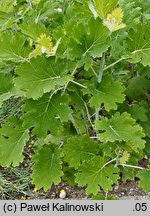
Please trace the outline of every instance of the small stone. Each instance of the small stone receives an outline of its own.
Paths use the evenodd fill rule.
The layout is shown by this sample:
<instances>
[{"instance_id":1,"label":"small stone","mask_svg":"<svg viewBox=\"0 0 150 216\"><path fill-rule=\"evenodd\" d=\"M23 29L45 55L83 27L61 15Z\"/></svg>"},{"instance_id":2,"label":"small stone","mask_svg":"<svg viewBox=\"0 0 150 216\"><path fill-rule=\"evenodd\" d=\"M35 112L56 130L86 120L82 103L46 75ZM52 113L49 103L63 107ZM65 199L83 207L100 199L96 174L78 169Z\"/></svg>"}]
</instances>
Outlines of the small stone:
<instances>
[{"instance_id":1,"label":"small stone","mask_svg":"<svg viewBox=\"0 0 150 216\"><path fill-rule=\"evenodd\" d=\"M115 186L114 189L114 190L118 190L119 186Z\"/></svg>"},{"instance_id":2,"label":"small stone","mask_svg":"<svg viewBox=\"0 0 150 216\"><path fill-rule=\"evenodd\" d=\"M130 192L133 192L135 190L132 188L130 188Z\"/></svg>"},{"instance_id":3,"label":"small stone","mask_svg":"<svg viewBox=\"0 0 150 216\"><path fill-rule=\"evenodd\" d=\"M60 192L59 197L62 199L66 198L66 192L63 188Z\"/></svg>"}]
</instances>

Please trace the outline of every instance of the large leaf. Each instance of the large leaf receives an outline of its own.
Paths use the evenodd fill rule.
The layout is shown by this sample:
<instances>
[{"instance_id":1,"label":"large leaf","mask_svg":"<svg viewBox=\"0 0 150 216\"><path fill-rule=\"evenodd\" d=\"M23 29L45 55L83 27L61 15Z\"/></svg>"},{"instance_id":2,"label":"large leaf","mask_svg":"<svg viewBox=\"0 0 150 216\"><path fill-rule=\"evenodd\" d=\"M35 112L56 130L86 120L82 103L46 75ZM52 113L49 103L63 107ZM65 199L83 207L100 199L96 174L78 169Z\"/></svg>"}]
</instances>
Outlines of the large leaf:
<instances>
[{"instance_id":1,"label":"large leaf","mask_svg":"<svg viewBox=\"0 0 150 216\"><path fill-rule=\"evenodd\" d=\"M85 64L85 69L87 69L91 66L92 62L92 58L101 57L103 52L107 51L107 50L109 46L109 37L108 39L109 34L109 30L104 26L103 25L99 18L97 20L91 19L88 23L88 25L84 25L81 23L76 25L73 30L73 38L70 39L70 43L68 48L69 52L69 54L68 58L74 59L75 58L79 59L80 64L83 65Z\"/></svg>"},{"instance_id":2,"label":"large leaf","mask_svg":"<svg viewBox=\"0 0 150 216\"><path fill-rule=\"evenodd\" d=\"M149 171L147 170L142 170L138 172L136 176L140 179L139 186L146 192L150 191L150 169Z\"/></svg>"},{"instance_id":3,"label":"large leaf","mask_svg":"<svg viewBox=\"0 0 150 216\"><path fill-rule=\"evenodd\" d=\"M79 170L77 174L76 175L76 182L77 182L79 186L87 186L86 190L87 194L91 194L91 193L95 195L100 191L100 187L102 187L105 192L109 190L112 190L112 185L116 183L119 178L119 173L118 175L119 169L113 165L105 166L106 161L107 160L99 156L97 156L89 160L84 162L79 168Z\"/></svg>"},{"instance_id":4,"label":"large leaf","mask_svg":"<svg viewBox=\"0 0 150 216\"><path fill-rule=\"evenodd\" d=\"M126 95L131 99L132 99L136 100L141 101L141 99L146 98L146 94L147 96L150 92L150 80L147 79L147 78L140 76L136 76L138 77L134 77L129 80L127 84L128 84L127 88L126 89Z\"/></svg>"},{"instance_id":5,"label":"large leaf","mask_svg":"<svg viewBox=\"0 0 150 216\"><path fill-rule=\"evenodd\" d=\"M14 88L13 83L13 79L12 75L8 74L0 73L0 80L1 78L0 87L0 108L2 104L2 103L7 100L11 97L13 96L18 97L23 96L23 93L20 91L18 91Z\"/></svg>"},{"instance_id":6,"label":"large leaf","mask_svg":"<svg viewBox=\"0 0 150 216\"><path fill-rule=\"evenodd\" d=\"M6 12L9 13L7 12L12 12L14 8L14 7L16 4L16 0L1 0L0 3L0 11Z\"/></svg>"},{"instance_id":7,"label":"large leaf","mask_svg":"<svg viewBox=\"0 0 150 216\"><path fill-rule=\"evenodd\" d=\"M39 37L41 37L39 36L46 33L46 31L47 31L45 26L41 24L37 24L30 21L31 22L24 23L20 25L20 28L23 33L24 34L34 39L37 39Z\"/></svg>"},{"instance_id":8,"label":"large leaf","mask_svg":"<svg viewBox=\"0 0 150 216\"><path fill-rule=\"evenodd\" d=\"M11 89L12 85L12 76L10 75L6 75L2 73L0 73L0 80L2 80L0 83L0 96L5 93L9 91Z\"/></svg>"},{"instance_id":9,"label":"large leaf","mask_svg":"<svg viewBox=\"0 0 150 216\"><path fill-rule=\"evenodd\" d=\"M22 126L22 122L16 118L14 117L13 116L0 130L0 164L3 166L11 166L9 165L13 164L13 166L18 166L20 162L22 162L24 157L22 153L25 145L29 138L28 130L25 130Z\"/></svg>"},{"instance_id":10,"label":"large leaf","mask_svg":"<svg viewBox=\"0 0 150 216\"><path fill-rule=\"evenodd\" d=\"M99 107L100 109L101 104L104 103L105 109L109 111L112 109L117 109L117 103L121 103L124 101L125 97L125 96L123 93L125 89L122 85L122 83L118 81L114 81L111 76L112 75L106 75L104 76L103 77L102 82L98 84L95 85L97 86L93 86L93 82L92 84L89 84L89 86L84 92L92 96L89 102L90 102L90 105L93 106L98 109Z\"/></svg>"},{"instance_id":11,"label":"large leaf","mask_svg":"<svg viewBox=\"0 0 150 216\"><path fill-rule=\"evenodd\" d=\"M76 137L72 137L67 140L67 143L64 144L63 151L65 155L64 160L68 163L70 167L78 168L81 163L82 162L86 160L90 159L96 155L98 154L99 146L99 144L95 142L91 139L86 136L78 136Z\"/></svg>"},{"instance_id":12,"label":"large leaf","mask_svg":"<svg viewBox=\"0 0 150 216\"><path fill-rule=\"evenodd\" d=\"M105 117L101 117L101 120L96 122L95 126L97 130L100 130L99 137L100 140L106 142L113 142L117 141L121 142L125 141L133 150L137 151L137 149L143 149L145 145L145 140L142 138L146 135L143 132L142 128L140 125L136 124L136 121L132 118L131 118L130 114L129 114L125 112L121 114L118 111L116 114L109 119Z\"/></svg>"},{"instance_id":13,"label":"large leaf","mask_svg":"<svg viewBox=\"0 0 150 216\"><path fill-rule=\"evenodd\" d=\"M142 122L146 122L148 121L148 117L147 114L149 111L149 109L148 104L144 103L142 105L142 103L140 104L133 104L130 108L130 110L129 110L132 116L132 117L138 121L138 120Z\"/></svg>"},{"instance_id":14,"label":"large leaf","mask_svg":"<svg viewBox=\"0 0 150 216\"><path fill-rule=\"evenodd\" d=\"M129 34L128 45L128 52L131 52L126 56L128 57L130 62L135 63L140 62L145 66L149 65L150 67L150 42L149 38L150 30L150 24L145 25L143 24L138 24L134 29L130 30Z\"/></svg>"},{"instance_id":15,"label":"large leaf","mask_svg":"<svg viewBox=\"0 0 150 216\"><path fill-rule=\"evenodd\" d=\"M150 137L150 112L147 113L147 118L148 118L146 122L140 122L140 124L143 128L144 129L144 133L149 137ZM148 109L148 111L149 111L149 110Z\"/></svg>"},{"instance_id":16,"label":"large leaf","mask_svg":"<svg viewBox=\"0 0 150 216\"><path fill-rule=\"evenodd\" d=\"M114 9L118 2L118 0L94 0L94 5L97 12L101 19L107 18L106 17L106 15L112 11Z\"/></svg>"},{"instance_id":17,"label":"large leaf","mask_svg":"<svg viewBox=\"0 0 150 216\"><path fill-rule=\"evenodd\" d=\"M47 59L43 56L38 56L37 58L33 58L30 63L25 63L21 65L21 66L17 68L16 73L19 76L15 78L15 86L19 89L24 91L27 98L30 98L37 99L43 95L45 93L49 92L57 87L57 88L64 85L66 83L70 80L70 76L68 74L67 76L68 69L65 63L61 61L57 62L56 62L54 58L51 58Z\"/></svg>"},{"instance_id":18,"label":"large leaf","mask_svg":"<svg viewBox=\"0 0 150 216\"><path fill-rule=\"evenodd\" d=\"M32 181L33 183L37 189L41 189L43 187L45 191L46 191L51 188L51 187L53 183L56 184L60 183L62 174L64 173L60 170L62 169L61 163L62 165L61 158L62 156L59 148L55 147L51 144L52 145L44 145L36 154L33 158L33 160L34 164L32 170L33 168Z\"/></svg>"},{"instance_id":19,"label":"large leaf","mask_svg":"<svg viewBox=\"0 0 150 216\"><path fill-rule=\"evenodd\" d=\"M136 5L137 1L127 0L119 0L119 4L121 8L122 8L124 12L124 16L123 19L127 26L127 28L134 28L136 24L140 22L141 10L141 4Z\"/></svg>"},{"instance_id":20,"label":"large leaf","mask_svg":"<svg viewBox=\"0 0 150 216\"><path fill-rule=\"evenodd\" d=\"M0 29L1 27L0 31L4 31L6 29L11 27L12 26L13 26L15 19L15 17L13 13L8 13L1 11L0 12Z\"/></svg>"},{"instance_id":21,"label":"large leaf","mask_svg":"<svg viewBox=\"0 0 150 216\"><path fill-rule=\"evenodd\" d=\"M31 50L28 45L24 44L26 43L26 38L22 35L20 33L16 33L15 35L11 32L4 32L6 33L1 33L0 38L1 49L0 50L0 59L4 61L8 61L21 62L27 61L27 58Z\"/></svg>"},{"instance_id":22,"label":"large leaf","mask_svg":"<svg viewBox=\"0 0 150 216\"><path fill-rule=\"evenodd\" d=\"M52 99L50 94L44 94L43 97L38 100L35 101L31 99L25 101L25 104L23 108L26 113L24 114L23 119L23 124L25 128L29 128L34 127L33 132L33 134L37 135L40 137L44 137L46 136L48 131L49 131L53 134L57 134L58 132L62 130L63 122L65 122L69 120L69 115L71 114L71 110L68 105L69 101L68 95L63 95L62 97L60 92L56 94L52 96Z\"/></svg>"}]
</instances>

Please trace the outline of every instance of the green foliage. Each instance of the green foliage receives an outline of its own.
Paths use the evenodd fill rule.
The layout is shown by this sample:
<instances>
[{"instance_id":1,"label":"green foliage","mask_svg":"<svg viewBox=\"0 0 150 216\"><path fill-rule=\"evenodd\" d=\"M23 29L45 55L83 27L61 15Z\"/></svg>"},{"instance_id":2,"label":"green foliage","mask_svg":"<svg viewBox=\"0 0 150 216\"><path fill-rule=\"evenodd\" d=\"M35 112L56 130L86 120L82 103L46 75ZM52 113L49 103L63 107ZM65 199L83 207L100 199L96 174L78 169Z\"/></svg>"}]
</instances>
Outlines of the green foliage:
<instances>
[{"instance_id":1,"label":"green foliage","mask_svg":"<svg viewBox=\"0 0 150 216\"><path fill-rule=\"evenodd\" d=\"M63 149L64 155L65 153L64 160L71 166L69 167L73 167L77 169L81 163L82 162L88 160L92 158L96 155L98 154L99 145L95 142L89 138L84 136L83 137L77 136L79 137L73 137L68 139L66 145L65 143Z\"/></svg>"},{"instance_id":2,"label":"green foliage","mask_svg":"<svg viewBox=\"0 0 150 216\"><path fill-rule=\"evenodd\" d=\"M79 186L86 186L87 184L86 192L89 194L97 194L99 190L100 185L101 186L105 192L109 190L112 190L112 185L116 183L119 178L118 171L119 173L119 169L113 165L105 166L107 160L101 157L97 156L89 160L85 161L79 168L79 170L77 174L76 175L76 182L77 182Z\"/></svg>"},{"instance_id":3,"label":"green foliage","mask_svg":"<svg viewBox=\"0 0 150 216\"><path fill-rule=\"evenodd\" d=\"M84 65L85 63L85 68L87 71L91 65L93 60L92 59L97 57L101 57L103 52L104 52L108 49L109 43L109 32L106 27L103 26L102 22L98 18L95 22L93 18L89 21L89 22L87 26L81 23L74 27L74 29L72 37L70 40L69 45L69 54L69 58L73 59L75 58L79 59L79 65Z\"/></svg>"},{"instance_id":4,"label":"green foliage","mask_svg":"<svg viewBox=\"0 0 150 216\"><path fill-rule=\"evenodd\" d=\"M11 165L12 164L15 166L19 165L19 163L23 161L23 150L26 143L29 139L28 130L24 130L24 129L22 126L22 122L20 121L14 117L14 118L9 119L9 120L0 130L0 164L7 167ZM5 142L5 146L4 144Z\"/></svg>"},{"instance_id":5,"label":"green foliage","mask_svg":"<svg viewBox=\"0 0 150 216\"><path fill-rule=\"evenodd\" d=\"M16 0L8 0L4 1L1 1L0 4L0 11L7 12L12 12L13 10L13 8L16 4Z\"/></svg>"},{"instance_id":6,"label":"green foliage","mask_svg":"<svg viewBox=\"0 0 150 216\"><path fill-rule=\"evenodd\" d=\"M55 146L51 144L52 145L45 145L39 150L35 156L34 155L33 162L35 163L33 167L33 172L32 176L33 182L36 186L37 189L39 189L44 186L44 190L48 190L52 185L53 183L58 184L60 181L60 177L61 177L63 173L61 170L62 169L61 164L61 157L62 157L60 149ZM40 172L40 176L39 174Z\"/></svg>"},{"instance_id":7,"label":"green foliage","mask_svg":"<svg viewBox=\"0 0 150 216\"><path fill-rule=\"evenodd\" d=\"M109 119L105 117L101 117L101 120L96 122L95 126L97 130L98 130L102 131L98 134L99 136L100 141L105 142L113 142L117 141L122 142L126 142L128 146L130 146L133 150L137 151L137 149L143 149L145 145L145 143L144 139L141 139L145 136L143 132L142 127L139 126L133 118L131 118L129 114L125 112L124 113L120 115L119 111L118 113L117 111L114 116L113 115L111 119Z\"/></svg>"},{"instance_id":8,"label":"green foliage","mask_svg":"<svg viewBox=\"0 0 150 216\"><path fill-rule=\"evenodd\" d=\"M150 80L147 79L147 78L139 76L140 77L134 77L129 80L128 85L126 91L126 95L131 99L138 100L136 101L143 99L148 93L149 95L150 89Z\"/></svg>"},{"instance_id":9,"label":"green foliage","mask_svg":"<svg viewBox=\"0 0 150 216\"><path fill-rule=\"evenodd\" d=\"M76 184L80 186L85 186L88 194L99 194L112 190L112 186L122 178L123 181L137 177L140 179L140 185L145 191L149 191L149 166L143 167L138 165L145 155L149 158L150 119L150 42L149 38L150 30L149 6L147 1L141 0L134 1L114 0L73 0L69 1L53 0L49 1L45 0L26 1L22 0L15 1L9 0L0 2L0 121L0 165L4 167L19 166L24 159L23 152L30 136L36 138L32 160L32 181L37 189L44 188L45 191L51 188L52 184L58 184L63 179L67 180L71 185Z\"/></svg>"},{"instance_id":10,"label":"green foliage","mask_svg":"<svg viewBox=\"0 0 150 216\"><path fill-rule=\"evenodd\" d=\"M1 95L9 91L12 86L12 76L10 75L0 74L0 79L4 81L2 82L0 82L0 95Z\"/></svg>"},{"instance_id":11,"label":"green foliage","mask_svg":"<svg viewBox=\"0 0 150 216\"><path fill-rule=\"evenodd\" d=\"M0 41L1 45L0 54L0 59L4 61L9 61L20 62L27 61L27 58L30 52L30 48L26 42L26 38L21 34L20 33L12 34L14 33L7 31L9 32L1 33L0 36Z\"/></svg>"},{"instance_id":12,"label":"green foliage","mask_svg":"<svg viewBox=\"0 0 150 216\"><path fill-rule=\"evenodd\" d=\"M143 171L139 171L137 174L137 176L140 180L139 186L146 192L148 192L150 189L150 180L149 182L150 176L150 171L149 171L141 170Z\"/></svg>"},{"instance_id":13,"label":"green foliage","mask_svg":"<svg viewBox=\"0 0 150 216\"><path fill-rule=\"evenodd\" d=\"M89 84L89 86L87 90L85 90L86 93L90 95L91 94L92 96L89 101L91 106L93 106L97 109L99 108L102 103L104 103L105 108L108 112L109 111L112 109L117 109L117 104L115 103L122 103L124 100L124 96L123 91L124 93L124 88L120 82L118 81L113 81L112 77L109 75L105 75L107 76L103 76L103 79L101 83L97 85L97 82L96 84L94 83ZM95 86L92 85L95 84Z\"/></svg>"},{"instance_id":14,"label":"green foliage","mask_svg":"<svg viewBox=\"0 0 150 216\"><path fill-rule=\"evenodd\" d=\"M71 111L68 105L69 101L69 99L67 95L62 95L59 93L55 94L52 98L50 94L46 94L38 100L35 101L31 99L25 101L24 110L26 112L23 116L23 126L26 128L30 128L34 127L33 131L33 135L34 134L40 137L44 137L46 136L48 131L50 131L52 135L53 134L58 134L58 132L62 130L62 124L63 122L67 122L69 120L69 116L71 113Z\"/></svg>"},{"instance_id":15,"label":"green foliage","mask_svg":"<svg viewBox=\"0 0 150 216\"><path fill-rule=\"evenodd\" d=\"M150 43L149 39L150 25L148 24L138 24L135 28L130 30L129 33L128 45L130 53L128 56L130 58L130 62L135 63L140 62L145 66L149 65L150 67Z\"/></svg>"},{"instance_id":16,"label":"green foliage","mask_svg":"<svg viewBox=\"0 0 150 216\"><path fill-rule=\"evenodd\" d=\"M105 18L108 13L109 13L117 6L118 0L94 0L94 5L97 12L99 16L103 19Z\"/></svg>"},{"instance_id":17,"label":"green foliage","mask_svg":"<svg viewBox=\"0 0 150 216\"><path fill-rule=\"evenodd\" d=\"M139 5L136 5L136 1L128 0L119 0L119 4L122 9L123 9L124 13L124 17L123 19L126 24L127 24L127 28L134 28L136 24L140 22L141 11L141 7L140 3Z\"/></svg>"},{"instance_id":18,"label":"green foliage","mask_svg":"<svg viewBox=\"0 0 150 216\"><path fill-rule=\"evenodd\" d=\"M15 79L15 85L19 90L23 90L28 99L29 98L37 99L40 97L45 93L49 92L56 89L65 84L70 80L70 76L67 74L67 70L66 65L62 62L58 64L55 63L55 59L54 58L46 59L42 56L38 56L40 57L34 58L32 59L30 63L25 63L18 67L16 71L16 75L18 75Z\"/></svg>"},{"instance_id":19,"label":"green foliage","mask_svg":"<svg viewBox=\"0 0 150 216\"><path fill-rule=\"evenodd\" d=\"M34 39L37 39L41 35L46 33L46 29L45 25L42 25L37 23L37 24L30 21L26 23L24 23L21 25L20 26L21 32L26 35Z\"/></svg>"}]
</instances>

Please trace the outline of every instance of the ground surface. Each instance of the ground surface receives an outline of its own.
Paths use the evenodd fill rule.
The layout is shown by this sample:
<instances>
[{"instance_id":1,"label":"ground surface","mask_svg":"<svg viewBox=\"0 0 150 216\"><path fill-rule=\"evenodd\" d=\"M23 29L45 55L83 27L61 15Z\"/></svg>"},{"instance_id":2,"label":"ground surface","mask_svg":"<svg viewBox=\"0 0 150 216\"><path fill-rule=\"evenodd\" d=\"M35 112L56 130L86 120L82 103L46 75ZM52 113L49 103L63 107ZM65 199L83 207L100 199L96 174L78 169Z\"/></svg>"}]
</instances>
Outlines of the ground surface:
<instances>
[{"instance_id":1,"label":"ground surface","mask_svg":"<svg viewBox=\"0 0 150 216\"><path fill-rule=\"evenodd\" d=\"M61 183L57 186L52 186L51 190L44 192L43 190L37 191L35 191L34 186L29 182L31 182L30 175L28 168L29 167L25 168L20 167L22 168L17 168L13 169L13 172L11 169L7 170L0 167L0 171L3 176L0 180L0 199L59 199L60 190L63 189L66 191L66 198L64 199L90 199L90 197L86 195L85 190L85 188L83 188L75 186L72 187L67 185L66 181ZM113 187L113 188L112 192L107 193L109 194L103 193L104 197L111 195L117 199L132 199L136 200L143 199L150 199L150 192L146 194L143 190L138 187L138 181L136 180L134 181L127 181L126 183L120 182L119 185Z\"/></svg>"},{"instance_id":2,"label":"ground surface","mask_svg":"<svg viewBox=\"0 0 150 216\"><path fill-rule=\"evenodd\" d=\"M90 199L86 194L84 188L76 187L70 187L64 182L57 186L53 186L51 190L45 193L41 192L37 192L33 195L34 196L29 198L34 199L57 199L59 198L59 194L61 189L65 189L67 194L66 199ZM129 181L125 183L121 183L117 186L114 186L113 191L107 195L112 195L118 199L132 199L136 200L143 199L150 199L150 193L147 193L147 194L143 191L137 186L137 182L135 182Z\"/></svg>"},{"instance_id":3,"label":"ground surface","mask_svg":"<svg viewBox=\"0 0 150 216\"><path fill-rule=\"evenodd\" d=\"M37 191L35 190L33 185L31 183L31 165L32 167L30 155L31 151L29 147L25 152L25 161L19 167L13 168L12 167L5 169L1 167L0 168L0 199L4 200L5 199L12 199L10 200L19 199L57 199L59 198L60 190L63 189L66 191L66 199L90 199L90 197L86 195L85 190L85 188L83 188L75 186L71 187L64 181L60 184L57 186L52 186L51 190L44 192L43 190ZM117 199L132 199L136 200L141 199L150 199L150 191L149 193L145 193L142 189L138 187L138 179L135 179L135 181L120 182L119 185L114 186L112 191L107 194L103 192L103 198L107 197L112 196ZM143 160L139 162L143 166L147 165L147 160Z\"/></svg>"}]
</instances>

